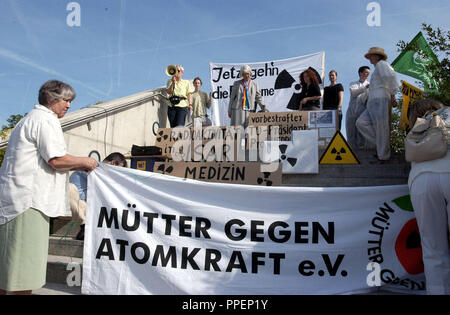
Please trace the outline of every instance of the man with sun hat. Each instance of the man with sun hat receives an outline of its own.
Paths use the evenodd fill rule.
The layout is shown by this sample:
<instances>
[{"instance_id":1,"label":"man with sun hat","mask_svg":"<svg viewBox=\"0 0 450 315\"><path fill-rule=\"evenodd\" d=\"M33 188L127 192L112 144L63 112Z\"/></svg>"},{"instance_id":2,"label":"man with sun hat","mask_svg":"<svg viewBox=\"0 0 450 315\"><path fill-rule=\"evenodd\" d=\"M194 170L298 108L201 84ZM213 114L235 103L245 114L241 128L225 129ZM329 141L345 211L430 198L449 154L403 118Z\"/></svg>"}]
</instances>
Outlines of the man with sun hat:
<instances>
[{"instance_id":1,"label":"man with sun hat","mask_svg":"<svg viewBox=\"0 0 450 315\"><path fill-rule=\"evenodd\" d=\"M399 89L399 85L396 73L387 61L388 57L383 48L377 47L373 47L364 55L375 68L371 77L366 110L361 115L357 120L356 125L360 133L370 142L376 145L377 155L377 160L373 163L380 164L384 164L388 162L391 156L390 147L390 117L392 108L397 106L395 95Z\"/></svg>"}]
</instances>

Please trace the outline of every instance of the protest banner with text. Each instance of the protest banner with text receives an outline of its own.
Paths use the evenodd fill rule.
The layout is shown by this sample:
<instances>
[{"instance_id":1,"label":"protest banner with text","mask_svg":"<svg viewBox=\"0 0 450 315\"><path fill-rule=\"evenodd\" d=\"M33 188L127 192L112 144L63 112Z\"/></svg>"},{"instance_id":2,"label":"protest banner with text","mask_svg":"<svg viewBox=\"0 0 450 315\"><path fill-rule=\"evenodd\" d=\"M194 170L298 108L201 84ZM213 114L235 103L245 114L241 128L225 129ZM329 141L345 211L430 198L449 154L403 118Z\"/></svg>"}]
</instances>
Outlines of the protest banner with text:
<instances>
[{"instance_id":1,"label":"protest banner with text","mask_svg":"<svg viewBox=\"0 0 450 315\"><path fill-rule=\"evenodd\" d=\"M248 63L252 70L252 75L251 79L257 83L260 90L263 101L269 111L274 112L288 111L287 106L301 91L299 76L301 72L309 68L313 68L320 78L323 81L325 68L325 52L320 52L314 54L287 59L262 62ZM240 69L243 63L216 63L210 62L210 74L212 102L211 107L212 123L217 126L224 125L229 125L230 121L228 113L229 98L231 94L231 89L235 81L241 80L240 75Z\"/></svg>"},{"instance_id":2,"label":"protest banner with text","mask_svg":"<svg viewBox=\"0 0 450 315\"><path fill-rule=\"evenodd\" d=\"M405 200L409 191L406 185L381 187L337 188L266 187L203 182L111 166L102 164L88 176L88 203L83 262L82 294L192 294L203 295L226 294L331 294L367 291L379 285L387 289L423 293L425 288L417 226L413 213ZM379 266L378 273L366 269L372 264Z\"/></svg>"}]
</instances>

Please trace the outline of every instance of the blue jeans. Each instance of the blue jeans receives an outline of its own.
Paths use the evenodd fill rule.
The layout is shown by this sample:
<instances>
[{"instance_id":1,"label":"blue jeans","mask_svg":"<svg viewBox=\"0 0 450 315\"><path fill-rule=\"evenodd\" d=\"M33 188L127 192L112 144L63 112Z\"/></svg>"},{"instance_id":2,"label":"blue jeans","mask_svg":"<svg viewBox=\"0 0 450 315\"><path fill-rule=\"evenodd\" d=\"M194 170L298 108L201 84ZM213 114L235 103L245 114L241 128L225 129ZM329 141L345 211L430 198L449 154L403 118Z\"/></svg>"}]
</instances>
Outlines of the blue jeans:
<instances>
[{"instance_id":1,"label":"blue jeans","mask_svg":"<svg viewBox=\"0 0 450 315\"><path fill-rule=\"evenodd\" d=\"M179 127L179 126L183 127L185 126L185 122L187 111L187 107L180 107L170 106L172 107L168 107L168 117L171 129L172 128Z\"/></svg>"}]
</instances>

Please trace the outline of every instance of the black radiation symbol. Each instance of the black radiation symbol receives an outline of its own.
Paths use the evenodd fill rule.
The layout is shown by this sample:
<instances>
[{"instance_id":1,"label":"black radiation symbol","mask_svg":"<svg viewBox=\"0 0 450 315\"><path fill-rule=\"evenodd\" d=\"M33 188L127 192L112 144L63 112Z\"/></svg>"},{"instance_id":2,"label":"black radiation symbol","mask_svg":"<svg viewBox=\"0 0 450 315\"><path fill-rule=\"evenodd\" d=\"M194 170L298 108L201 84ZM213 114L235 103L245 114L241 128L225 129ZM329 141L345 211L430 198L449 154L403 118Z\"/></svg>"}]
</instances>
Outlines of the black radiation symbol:
<instances>
[{"instance_id":1,"label":"black radiation symbol","mask_svg":"<svg viewBox=\"0 0 450 315\"><path fill-rule=\"evenodd\" d=\"M287 107L292 108L296 107L300 102L300 98L301 86L286 70L283 70L278 76L275 82L275 90L290 88L294 91L292 96L287 106Z\"/></svg>"},{"instance_id":2,"label":"black radiation symbol","mask_svg":"<svg viewBox=\"0 0 450 315\"><path fill-rule=\"evenodd\" d=\"M294 79L290 73L287 70L283 70L278 76L275 82L274 90L285 89L289 88L293 90L293 94L287 106L287 107L291 107L295 108L300 102L300 95L302 88L300 83ZM314 68L310 67L308 69L312 70L316 75L319 81L319 84L323 84L321 78L317 71Z\"/></svg>"},{"instance_id":3,"label":"black radiation symbol","mask_svg":"<svg viewBox=\"0 0 450 315\"><path fill-rule=\"evenodd\" d=\"M163 141L162 140L162 139L167 140L168 136L169 135L163 135L164 133L164 131L161 131L157 134L159 134L159 136L156 140L159 142Z\"/></svg>"},{"instance_id":4,"label":"black radiation symbol","mask_svg":"<svg viewBox=\"0 0 450 315\"><path fill-rule=\"evenodd\" d=\"M279 161L281 162L285 160L286 161L293 167L295 166L298 160L297 158L289 158L285 155L288 145L284 145L284 144L279 146L279 149L282 154Z\"/></svg>"},{"instance_id":5,"label":"black radiation symbol","mask_svg":"<svg viewBox=\"0 0 450 315\"><path fill-rule=\"evenodd\" d=\"M336 148L333 148L331 152L331 154L336 154L335 160L340 161L342 160L341 154L345 154L347 153L345 149L346 148L341 148L341 150L339 151L336 150Z\"/></svg>"},{"instance_id":6,"label":"black radiation symbol","mask_svg":"<svg viewBox=\"0 0 450 315\"><path fill-rule=\"evenodd\" d=\"M265 181L266 185L267 186L272 186L273 182L267 179L269 178L271 173L269 172L264 172L263 175L264 173L264 178L258 178L257 181L258 185L260 185L264 183Z\"/></svg>"},{"instance_id":7,"label":"black radiation symbol","mask_svg":"<svg viewBox=\"0 0 450 315\"><path fill-rule=\"evenodd\" d=\"M165 168L165 164L161 164L158 168L157 170L162 172L162 174L168 174L172 173L173 169L173 167L171 166L167 167L167 169Z\"/></svg>"}]
</instances>

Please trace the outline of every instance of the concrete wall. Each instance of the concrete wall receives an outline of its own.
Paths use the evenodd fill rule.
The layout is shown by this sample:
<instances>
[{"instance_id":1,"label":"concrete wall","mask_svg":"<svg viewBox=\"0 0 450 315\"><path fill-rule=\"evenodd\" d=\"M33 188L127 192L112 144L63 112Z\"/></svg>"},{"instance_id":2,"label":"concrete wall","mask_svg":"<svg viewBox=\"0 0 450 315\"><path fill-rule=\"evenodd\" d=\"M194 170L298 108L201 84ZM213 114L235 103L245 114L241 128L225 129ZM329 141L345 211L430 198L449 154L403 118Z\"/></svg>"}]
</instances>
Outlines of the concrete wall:
<instances>
[{"instance_id":1,"label":"concrete wall","mask_svg":"<svg viewBox=\"0 0 450 315\"><path fill-rule=\"evenodd\" d=\"M111 101L84 108L74 112L68 113L61 121L69 154L80 156L88 156L91 151L95 150L99 152L102 159L112 152L120 152L125 155L129 155L133 144L145 146L154 145L156 137L153 132L153 125L156 121L160 127L164 127L168 126L167 114L167 106L165 98L160 95L161 89L151 90Z\"/></svg>"}]
</instances>

